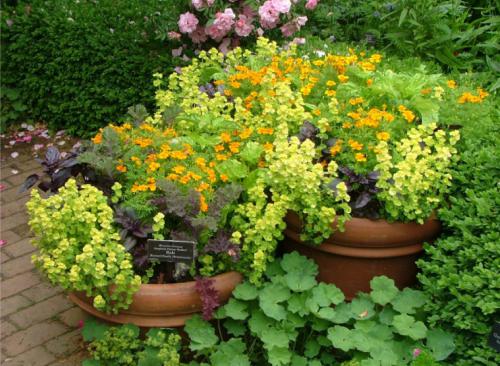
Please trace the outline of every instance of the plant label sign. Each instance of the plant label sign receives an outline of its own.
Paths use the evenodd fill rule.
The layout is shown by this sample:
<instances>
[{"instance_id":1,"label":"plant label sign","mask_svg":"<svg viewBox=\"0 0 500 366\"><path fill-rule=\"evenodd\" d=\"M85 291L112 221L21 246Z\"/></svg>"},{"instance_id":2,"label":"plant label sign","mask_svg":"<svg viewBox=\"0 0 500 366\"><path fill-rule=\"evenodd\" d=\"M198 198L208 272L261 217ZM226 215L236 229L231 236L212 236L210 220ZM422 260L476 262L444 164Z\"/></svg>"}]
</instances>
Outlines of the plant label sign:
<instances>
[{"instance_id":1,"label":"plant label sign","mask_svg":"<svg viewBox=\"0 0 500 366\"><path fill-rule=\"evenodd\" d=\"M493 326L492 332L490 335L488 342L489 345L498 352L500 352L500 322L496 322Z\"/></svg>"},{"instance_id":2,"label":"plant label sign","mask_svg":"<svg viewBox=\"0 0 500 366\"><path fill-rule=\"evenodd\" d=\"M147 241L147 247L148 259L153 260L157 260L161 262L178 263L184 263L190 266L194 260L195 247L196 243L192 241L168 240L150 240Z\"/></svg>"}]
</instances>

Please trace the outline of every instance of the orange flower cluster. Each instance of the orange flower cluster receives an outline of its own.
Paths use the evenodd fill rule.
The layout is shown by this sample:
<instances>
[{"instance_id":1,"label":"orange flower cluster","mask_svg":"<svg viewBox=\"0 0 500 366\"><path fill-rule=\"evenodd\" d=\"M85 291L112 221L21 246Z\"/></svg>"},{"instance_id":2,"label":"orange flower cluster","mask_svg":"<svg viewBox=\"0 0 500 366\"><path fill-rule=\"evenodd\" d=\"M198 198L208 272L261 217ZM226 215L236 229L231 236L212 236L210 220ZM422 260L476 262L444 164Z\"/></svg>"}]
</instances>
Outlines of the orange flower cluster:
<instances>
[{"instance_id":1,"label":"orange flower cluster","mask_svg":"<svg viewBox=\"0 0 500 366\"><path fill-rule=\"evenodd\" d=\"M473 94L469 92L465 92L459 97L458 102L459 104L472 103L480 103L490 94L481 88L478 88L477 91L478 91L478 95L473 95Z\"/></svg>"}]
</instances>

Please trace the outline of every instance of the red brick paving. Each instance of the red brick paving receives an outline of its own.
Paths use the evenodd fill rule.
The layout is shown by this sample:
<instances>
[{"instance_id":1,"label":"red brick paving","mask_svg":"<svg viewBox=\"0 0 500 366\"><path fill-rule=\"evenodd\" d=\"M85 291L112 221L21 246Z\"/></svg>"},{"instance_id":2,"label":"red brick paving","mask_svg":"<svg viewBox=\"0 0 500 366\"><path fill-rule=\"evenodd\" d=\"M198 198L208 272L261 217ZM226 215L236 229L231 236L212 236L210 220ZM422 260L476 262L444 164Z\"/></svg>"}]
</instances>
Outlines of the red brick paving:
<instances>
[{"instance_id":1,"label":"red brick paving","mask_svg":"<svg viewBox=\"0 0 500 366\"><path fill-rule=\"evenodd\" d=\"M0 322L1 345L0 364L7 366L73 366L80 365L85 356L84 348L77 327L79 320L85 318L84 313L67 299L62 290L49 284L34 268L29 260L35 249L31 245L25 205L29 194L18 194L19 185L23 182L25 177L38 171L37 164L33 159L30 146L5 151L5 139L2 143L2 158L0 182L4 187L1 197L1 230L0 239L7 241L0 250L1 263L0 270L1 281ZM21 153L15 160L9 156L13 150ZM18 170L17 174L12 173L13 169Z\"/></svg>"}]
</instances>

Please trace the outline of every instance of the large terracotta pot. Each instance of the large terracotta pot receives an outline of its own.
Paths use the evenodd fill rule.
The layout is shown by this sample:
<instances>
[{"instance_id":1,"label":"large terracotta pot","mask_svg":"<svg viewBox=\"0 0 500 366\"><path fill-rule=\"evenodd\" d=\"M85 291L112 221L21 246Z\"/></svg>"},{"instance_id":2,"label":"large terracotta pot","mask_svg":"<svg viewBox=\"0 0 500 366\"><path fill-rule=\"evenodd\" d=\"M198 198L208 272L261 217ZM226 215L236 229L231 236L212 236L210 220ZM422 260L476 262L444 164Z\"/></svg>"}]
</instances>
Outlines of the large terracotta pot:
<instances>
[{"instance_id":1,"label":"large terracotta pot","mask_svg":"<svg viewBox=\"0 0 500 366\"><path fill-rule=\"evenodd\" d=\"M182 283L170 284L143 284L133 296L133 301L129 308L117 314L108 314L97 310L92 306L93 300L85 295L85 293L75 292L69 295L70 299L77 305L85 311L108 322L125 324L131 323L141 327L180 327L184 325L186 320L196 313L202 312L202 305L200 297L195 288L195 281ZM234 271L211 277L215 281L214 286L220 294L220 303L223 304L227 302L234 289L243 279L240 273Z\"/></svg>"},{"instance_id":2,"label":"large terracotta pot","mask_svg":"<svg viewBox=\"0 0 500 366\"><path fill-rule=\"evenodd\" d=\"M399 288L409 286L415 283L417 270L415 262L423 250L423 243L431 241L437 237L441 230L440 222L434 218L429 219L422 225L415 223L390 223L384 220L373 220L357 218L353 218L346 223L344 232L336 231L325 242L318 246L305 245L300 239L300 235L302 224L297 214L289 212L286 218L287 226L282 247L285 252L296 251L314 260L319 266L318 280L337 285L345 294L347 299L351 299L360 291L366 292L370 291L369 281L375 276L385 275L393 279ZM331 224L335 227L336 223Z\"/></svg>"}]
</instances>

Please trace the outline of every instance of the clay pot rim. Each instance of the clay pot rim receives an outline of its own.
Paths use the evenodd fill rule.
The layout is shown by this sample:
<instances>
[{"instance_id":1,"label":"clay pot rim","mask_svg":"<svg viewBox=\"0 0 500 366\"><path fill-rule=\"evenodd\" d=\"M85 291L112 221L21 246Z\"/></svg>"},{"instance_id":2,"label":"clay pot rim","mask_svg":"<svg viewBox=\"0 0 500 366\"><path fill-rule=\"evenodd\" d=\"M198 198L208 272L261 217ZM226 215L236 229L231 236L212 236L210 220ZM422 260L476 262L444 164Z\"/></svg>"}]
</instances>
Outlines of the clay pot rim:
<instances>
[{"instance_id":1,"label":"clay pot rim","mask_svg":"<svg viewBox=\"0 0 500 366\"><path fill-rule=\"evenodd\" d=\"M191 281L181 282L177 283L157 284L141 284L136 294L142 289L147 290L167 290L175 288L176 289L187 289L191 290L196 284L196 279ZM242 275L236 271L229 271L220 274L208 277L210 279L217 281L217 279L223 279L235 276L235 274Z\"/></svg>"}]
</instances>

